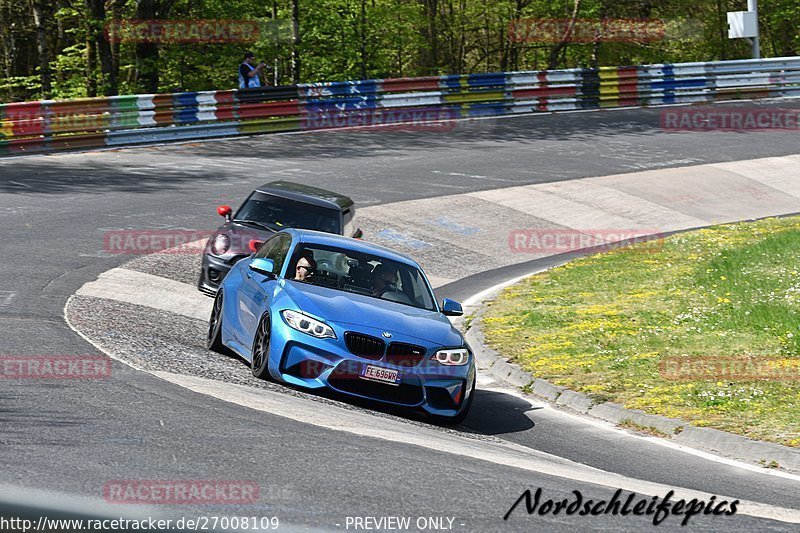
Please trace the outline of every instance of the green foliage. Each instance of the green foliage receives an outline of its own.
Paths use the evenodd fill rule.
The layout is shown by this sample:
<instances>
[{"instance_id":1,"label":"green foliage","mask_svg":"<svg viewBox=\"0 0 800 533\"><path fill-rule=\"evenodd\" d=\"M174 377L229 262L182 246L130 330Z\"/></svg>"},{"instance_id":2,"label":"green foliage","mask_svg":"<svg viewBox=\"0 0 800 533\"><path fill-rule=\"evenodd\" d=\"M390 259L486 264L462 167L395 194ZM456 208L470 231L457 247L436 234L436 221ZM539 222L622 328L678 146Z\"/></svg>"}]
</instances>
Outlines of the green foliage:
<instances>
[{"instance_id":1,"label":"green foliage","mask_svg":"<svg viewBox=\"0 0 800 533\"><path fill-rule=\"evenodd\" d=\"M292 0L66 0L0 0L0 101L15 101L42 97L37 80L47 66L53 74L53 97L65 98L105 92L131 93L144 91L153 86L160 92L235 88L237 67L245 49L251 49L270 66L269 81L281 84L305 82L536 69L621 65L744 58L749 56L749 45L743 40L732 41L727 38L726 11L746 8L743 0L666 0L655 2L640 0L331 0L299 0L299 42L291 44ZM95 41L111 19L129 20L143 17L148 8L155 19L241 19L258 21L262 29L258 41L237 43L164 43L146 50L128 41L105 49ZM514 42L509 35L509 24L516 19L570 18L576 5L578 19L627 18L664 20L667 35L655 41L568 43L564 46L546 41ZM760 7L763 56L794 56L800 47L800 4L795 0L762 0ZM43 23L51 62L41 65L37 29L31 7L39 1L47 15ZM293 80L293 63L299 65L299 80ZM158 75L148 81L148 68ZM111 72L119 74L113 83Z\"/></svg>"},{"instance_id":2,"label":"green foliage","mask_svg":"<svg viewBox=\"0 0 800 533\"><path fill-rule=\"evenodd\" d=\"M85 62L86 48L85 43L81 43L65 48L57 55L53 66L54 72L54 90L59 98L76 98L86 96L84 80L86 66Z\"/></svg>"}]
</instances>

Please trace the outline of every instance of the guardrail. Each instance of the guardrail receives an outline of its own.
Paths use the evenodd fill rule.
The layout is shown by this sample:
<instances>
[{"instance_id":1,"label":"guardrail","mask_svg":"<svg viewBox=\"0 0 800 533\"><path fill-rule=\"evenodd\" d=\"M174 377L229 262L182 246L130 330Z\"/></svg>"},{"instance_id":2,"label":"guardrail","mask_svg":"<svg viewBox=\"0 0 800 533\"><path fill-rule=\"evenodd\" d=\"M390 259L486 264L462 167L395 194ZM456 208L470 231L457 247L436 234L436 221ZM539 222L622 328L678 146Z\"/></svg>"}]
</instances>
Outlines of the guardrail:
<instances>
[{"instance_id":1,"label":"guardrail","mask_svg":"<svg viewBox=\"0 0 800 533\"><path fill-rule=\"evenodd\" d=\"M274 132L313 130L346 126L385 124L507 114L715 101L728 99L800 96L800 57L750 60L517 72L320 83L242 90L214 91L0 104L0 155L107 147Z\"/></svg>"}]
</instances>

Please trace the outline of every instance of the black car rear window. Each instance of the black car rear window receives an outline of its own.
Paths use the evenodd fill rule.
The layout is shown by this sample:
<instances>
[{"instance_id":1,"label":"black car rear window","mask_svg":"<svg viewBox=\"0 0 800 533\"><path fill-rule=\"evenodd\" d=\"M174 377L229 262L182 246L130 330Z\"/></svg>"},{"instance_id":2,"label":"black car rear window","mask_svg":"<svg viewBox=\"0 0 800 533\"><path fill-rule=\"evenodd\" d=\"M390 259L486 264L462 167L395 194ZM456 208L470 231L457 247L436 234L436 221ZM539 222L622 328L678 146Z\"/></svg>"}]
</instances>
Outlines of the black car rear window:
<instances>
[{"instance_id":1,"label":"black car rear window","mask_svg":"<svg viewBox=\"0 0 800 533\"><path fill-rule=\"evenodd\" d=\"M340 217L340 211L326 208L255 192L245 202L235 216L236 220L256 222L278 231L287 228L297 228L314 230L337 234L341 234Z\"/></svg>"}]
</instances>

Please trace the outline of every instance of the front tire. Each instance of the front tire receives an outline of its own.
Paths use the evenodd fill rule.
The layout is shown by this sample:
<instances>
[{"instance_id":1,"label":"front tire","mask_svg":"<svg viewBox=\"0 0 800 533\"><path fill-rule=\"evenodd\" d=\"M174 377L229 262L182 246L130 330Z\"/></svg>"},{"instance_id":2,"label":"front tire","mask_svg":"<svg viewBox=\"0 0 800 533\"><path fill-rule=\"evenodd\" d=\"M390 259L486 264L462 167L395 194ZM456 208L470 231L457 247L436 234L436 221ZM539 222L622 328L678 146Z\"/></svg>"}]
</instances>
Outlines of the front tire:
<instances>
[{"instance_id":1,"label":"front tire","mask_svg":"<svg viewBox=\"0 0 800 533\"><path fill-rule=\"evenodd\" d=\"M269 360L269 352L271 329L271 320L269 315L265 314L259 323L253 345L251 363L251 371L253 376L259 379L264 379L269 380L270 376L268 368Z\"/></svg>"},{"instance_id":2,"label":"front tire","mask_svg":"<svg viewBox=\"0 0 800 533\"><path fill-rule=\"evenodd\" d=\"M207 337L207 348L212 351L222 354L227 354L227 347L223 344L222 339L223 299L222 290L217 292L213 305L211 316L209 322L209 327Z\"/></svg>"}]
</instances>

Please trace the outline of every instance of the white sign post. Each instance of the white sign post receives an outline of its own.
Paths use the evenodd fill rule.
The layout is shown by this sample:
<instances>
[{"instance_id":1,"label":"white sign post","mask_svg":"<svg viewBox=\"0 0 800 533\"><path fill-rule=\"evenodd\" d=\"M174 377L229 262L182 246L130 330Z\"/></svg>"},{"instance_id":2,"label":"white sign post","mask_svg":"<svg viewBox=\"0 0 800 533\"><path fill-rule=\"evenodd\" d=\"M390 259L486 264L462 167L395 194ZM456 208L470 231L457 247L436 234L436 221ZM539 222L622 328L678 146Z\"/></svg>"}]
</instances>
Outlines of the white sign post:
<instances>
[{"instance_id":1,"label":"white sign post","mask_svg":"<svg viewBox=\"0 0 800 533\"><path fill-rule=\"evenodd\" d=\"M727 15L730 39L741 38L745 38L749 39L752 45L752 59L760 59L760 51L757 6L757 0L748 0L748 11L728 12Z\"/></svg>"}]
</instances>

